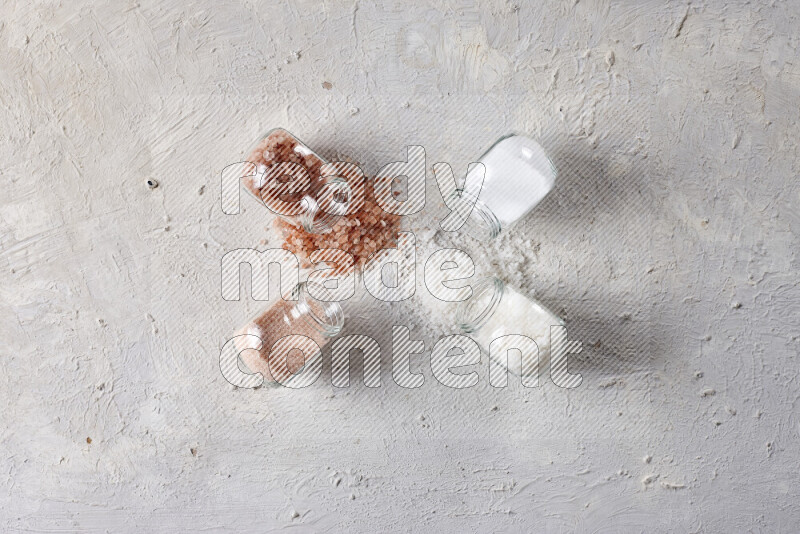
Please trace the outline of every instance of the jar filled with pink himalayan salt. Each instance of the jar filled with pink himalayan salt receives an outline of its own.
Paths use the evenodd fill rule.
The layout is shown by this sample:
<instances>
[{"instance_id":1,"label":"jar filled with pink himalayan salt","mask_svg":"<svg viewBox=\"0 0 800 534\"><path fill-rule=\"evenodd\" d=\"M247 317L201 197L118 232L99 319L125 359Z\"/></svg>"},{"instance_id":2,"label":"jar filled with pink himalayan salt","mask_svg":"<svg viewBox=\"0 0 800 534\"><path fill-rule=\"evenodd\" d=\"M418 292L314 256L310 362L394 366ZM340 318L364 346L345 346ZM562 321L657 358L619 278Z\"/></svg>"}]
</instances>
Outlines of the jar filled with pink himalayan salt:
<instances>
[{"instance_id":1,"label":"jar filled with pink himalayan salt","mask_svg":"<svg viewBox=\"0 0 800 534\"><path fill-rule=\"evenodd\" d=\"M344 325L344 313L338 302L319 300L311 296L308 290L309 284L313 284L314 294L325 298L327 290L322 284L313 281L300 283L293 291L290 300L279 299L249 321L235 333L234 343L238 354L245 366L253 373L262 373L264 384L303 387L301 372L307 369L306 378L318 374L322 361L321 351L331 339L340 333Z\"/></svg>"},{"instance_id":2,"label":"jar filled with pink himalayan salt","mask_svg":"<svg viewBox=\"0 0 800 534\"><path fill-rule=\"evenodd\" d=\"M309 267L314 263L309 259L316 250L339 249L352 255L355 266L362 266L370 255L381 249L395 247L402 217L383 210L375 200L372 180L365 177L357 165L344 162L329 163L286 130L278 128L265 133L247 152L249 164L245 166L242 181L248 191L268 206L286 208L281 202L291 200L295 210L292 215L280 215L273 220L273 228L283 241L281 246L297 256L302 267ZM308 181L308 188L296 193L275 187L286 172L294 172L293 178ZM298 170L300 165L305 172Z\"/></svg>"},{"instance_id":3,"label":"jar filled with pink himalayan salt","mask_svg":"<svg viewBox=\"0 0 800 534\"><path fill-rule=\"evenodd\" d=\"M269 131L258 139L247 152L247 160L255 166L248 169L242 179L247 190L264 203L268 209L286 221L308 233L317 234L327 233L348 210L351 193L347 180L340 176L322 176L322 168L327 162L291 133L281 127Z\"/></svg>"}]
</instances>

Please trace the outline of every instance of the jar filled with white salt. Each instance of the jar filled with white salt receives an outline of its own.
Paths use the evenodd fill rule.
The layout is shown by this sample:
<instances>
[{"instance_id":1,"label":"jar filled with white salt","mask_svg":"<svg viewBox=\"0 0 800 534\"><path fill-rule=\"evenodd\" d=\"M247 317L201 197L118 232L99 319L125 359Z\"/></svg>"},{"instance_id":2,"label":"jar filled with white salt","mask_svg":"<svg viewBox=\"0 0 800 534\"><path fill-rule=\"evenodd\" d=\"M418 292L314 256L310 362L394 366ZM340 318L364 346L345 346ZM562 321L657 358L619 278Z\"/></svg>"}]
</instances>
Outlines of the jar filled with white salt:
<instances>
[{"instance_id":1,"label":"jar filled with white salt","mask_svg":"<svg viewBox=\"0 0 800 534\"><path fill-rule=\"evenodd\" d=\"M475 205L461 230L483 242L493 239L529 214L553 188L557 174L556 168L541 145L531 138L520 135L509 135L498 140L480 157L485 173L482 187L478 190L475 185L477 181L468 175L464 190L453 193L464 198ZM484 172L479 165L471 169L470 174Z\"/></svg>"},{"instance_id":2,"label":"jar filled with white salt","mask_svg":"<svg viewBox=\"0 0 800 534\"><path fill-rule=\"evenodd\" d=\"M292 225L308 233L319 234L329 232L333 226L348 210L351 192L346 178L341 176L324 176L321 169L327 162L291 133L281 127L269 131L258 139L247 152L247 159L252 165L248 166L242 179L246 189L265 204L268 209Z\"/></svg>"},{"instance_id":3,"label":"jar filled with white salt","mask_svg":"<svg viewBox=\"0 0 800 534\"><path fill-rule=\"evenodd\" d=\"M511 339L504 336L516 335L524 336L534 341L538 349L538 354L530 354L523 350L519 351L522 357L521 370L530 364L536 364L539 359L549 358L551 346L551 326L565 326L564 321L537 301L529 297L495 277L487 277L472 285L473 295L468 299L460 303L456 311L457 326L465 333L469 334L480 346L483 351L493 357L506 357L509 348L521 348L505 342Z\"/></svg>"},{"instance_id":4,"label":"jar filled with white salt","mask_svg":"<svg viewBox=\"0 0 800 534\"><path fill-rule=\"evenodd\" d=\"M307 377L315 378L321 368L322 350L332 338L340 333L344 325L344 313L339 303L314 298L309 292L309 284L313 284L313 294L326 298L327 288L322 284L314 282L303 282L294 288L290 300L279 299L245 324L235 333L234 344L243 364L253 373L261 373L265 384L286 384L306 370Z\"/></svg>"}]
</instances>

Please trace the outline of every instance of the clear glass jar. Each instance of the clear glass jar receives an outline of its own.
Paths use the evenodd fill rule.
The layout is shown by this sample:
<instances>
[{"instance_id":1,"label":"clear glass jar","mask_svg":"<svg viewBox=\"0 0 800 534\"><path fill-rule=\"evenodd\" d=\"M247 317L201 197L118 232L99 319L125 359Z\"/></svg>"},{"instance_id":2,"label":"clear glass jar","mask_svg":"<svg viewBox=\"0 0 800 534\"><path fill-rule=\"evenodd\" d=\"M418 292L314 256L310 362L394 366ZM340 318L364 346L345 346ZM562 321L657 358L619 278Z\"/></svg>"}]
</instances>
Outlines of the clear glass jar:
<instances>
[{"instance_id":1,"label":"clear glass jar","mask_svg":"<svg viewBox=\"0 0 800 534\"><path fill-rule=\"evenodd\" d=\"M460 195L475 205L461 230L481 241L487 241L495 238L502 232L526 216L553 188L557 174L556 168L541 145L529 137L512 134L499 139L481 156L479 161L484 164L485 174L482 187L478 191L468 178L463 191L457 191L450 196ZM482 172L480 166L476 166L469 174Z\"/></svg>"},{"instance_id":2,"label":"clear glass jar","mask_svg":"<svg viewBox=\"0 0 800 534\"><path fill-rule=\"evenodd\" d=\"M537 301L524 295L498 278L489 276L473 284L473 295L468 299L460 303L456 311L456 319L458 327L477 341L482 350L491 355L491 346L493 341L508 335L523 335L535 341L538 348L540 360L550 357L550 326L565 326L564 321ZM504 356L508 348L501 343L495 350L499 356ZM522 360L522 370L528 364L536 363Z\"/></svg>"},{"instance_id":3,"label":"clear glass jar","mask_svg":"<svg viewBox=\"0 0 800 534\"><path fill-rule=\"evenodd\" d=\"M321 234L330 231L333 226L348 210L351 191L346 179L339 176L321 176L322 168L327 162L291 133L281 127L269 131L259 138L247 152L247 160L255 165L248 170L249 174L242 177L246 189L263 203L276 215L309 233ZM308 186L301 191L282 192L280 188L264 187L275 180L290 188L290 182L282 178L293 175L308 177Z\"/></svg>"},{"instance_id":4,"label":"clear glass jar","mask_svg":"<svg viewBox=\"0 0 800 534\"><path fill-rule=\"evenodd\" d=\"M304 282L295 287L292 293L293 300L279 299L257 315L236 332L234 343L241 360L252 373L262 373L265 384L276 383L286 385L288 381L305 369L312 366L321 366L321 354L316 348L323 349L331 339L340 333L344 324L344 314L339 303L318 300L309 295L308 284L314 284L314 294L324 296L328 289L316 282ZM280 339L291 335L304 336L312 341L295 339L276 344ZM273 357L274 352L279 353L277 358ZM300 349L300 353L290 349Z\"/></svg>"}]
</instances>

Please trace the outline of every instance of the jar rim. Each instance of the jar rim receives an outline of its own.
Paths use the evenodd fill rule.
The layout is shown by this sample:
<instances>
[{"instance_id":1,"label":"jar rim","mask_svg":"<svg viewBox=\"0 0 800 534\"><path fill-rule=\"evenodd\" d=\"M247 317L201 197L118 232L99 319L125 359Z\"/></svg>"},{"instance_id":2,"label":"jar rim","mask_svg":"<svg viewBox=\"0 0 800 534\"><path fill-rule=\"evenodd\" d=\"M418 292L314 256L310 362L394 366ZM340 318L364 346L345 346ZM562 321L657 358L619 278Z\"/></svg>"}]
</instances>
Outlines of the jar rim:
<instances>
[{"instance_id":1,"label":"jar rim","mask_svg":"<svg viewBox=\"0 0 800 534\"><path fill-rule=\"evenodd\" d=\"M474 285L472 296L459 304L456 313L456 320L460 329L466 333L472 333L479 329L493 316L497 309L505 291L505 283L497 277L488 277L480 280ZM487 304L482 302L488 298Z\"/></svg>"},{"instance_id":2,"label":"jar rim","mask_svg":"<svg viewBox=\"0 0 800 534\"><path fill-rule=\"evenodd\" d=\"M309 233L321 234L330 231L335 224L347 213L351 202L351 190L347 180L340 177L329 177L320 188L332 188L328 193L329 197L323 197L324 208L314 195L305 194L301 200L301 206L303 210L299 216L302 228ZM343 203L334 198L338 195L344 195L346 199Z\"/></svg>"},{"instance_id":3,"label":"jar rim","mask_svg":"<svg viewBox=\"0 0 800 534\"><path fill-rule=\"evenodd\" d=\"M305 318L306 322L316 330L326 337L336 336L342 329L344 324L344 314L339 302L319 300L310 295L308 291L309 284L313 284L315 291L329 291L324 285L314 281L306 281L297 285L292 292L292 296L298 298L295 307L300 315Z\"/></svg>"},{"instance_id":4,"label":"jar rim","mask_svg":"<svg viewBox=\"0 0 800 534\"><path fill-rule=\"evenodd\" d=\"M449 195L448 200L456 198L464 198L474 205L462 227L469 235L481 241L489 241L497 237L502 232L502 224L494 213L479 197L472 193L465 190L457 190Z\"/></svg>"}]
</instances>

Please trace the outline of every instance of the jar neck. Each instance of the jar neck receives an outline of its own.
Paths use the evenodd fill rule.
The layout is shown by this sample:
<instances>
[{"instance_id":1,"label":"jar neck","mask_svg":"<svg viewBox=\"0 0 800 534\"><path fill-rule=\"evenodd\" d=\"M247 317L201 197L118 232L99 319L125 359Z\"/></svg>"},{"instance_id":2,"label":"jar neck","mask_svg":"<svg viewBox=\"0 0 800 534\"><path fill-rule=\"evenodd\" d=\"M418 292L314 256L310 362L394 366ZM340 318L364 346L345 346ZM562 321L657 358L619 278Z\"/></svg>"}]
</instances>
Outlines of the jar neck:
<instances>
[{"instance_id":1,"label":"jar neck","mask_svg":"<svg viewBox=\"0 0 800 534\"><path fill-rule=\"evenodd\" d=\"M505 291L505 283L498 278L492 276L481 280L473 286L473 295L467 300L460 303L456 312L456 320L459 328L466 333L475 332L485 325L496 312Z\"/></svg>"},{"instance_id":2,"label":"jar neck","mask_svg":"<svg viewBox=\"0 0 800 534\"><path fill-rule=\"evenodd\" d=\"M450 199L460 198L468 204L473 206L461 230L477 240L484 242L490 241L497 237L502 231L502 225L497 217L491 209L481 200L471 193L463 190L454 192L451 196Z\"/></svg>"},{"instance_id":3,"label":"jar neck","mask_svg":"<svg viewBox=\"0 0 800 534\"><path fill-rule=\"evenodd\" d=\"M330 302L316 299L309 294L308 287L309 282L302 282L292 291L292 296L296 301L289 311L292 319L302 319L314 331L326 337L334 337L342 330L344 322L344 314L340 305L336 302ZM314 287L314 292L318 295L324 295L329 291L323 285L315 282L310 282Z\"/></svg>"},{"instance_id":4,"label":"jar neck","mask_svg":"<svg viewBox=\"0 0 800 534\"><path fill-rule=\"evenodd\" d=\"M325 180L316 190L316 194L306 194L301 201L302 212L299 217L300 224L307 233L322 234L330 231L337 222L346 214L351 202L351 190L347 181L339 177L332 177Z\"/></svg>"}]
</instances>

